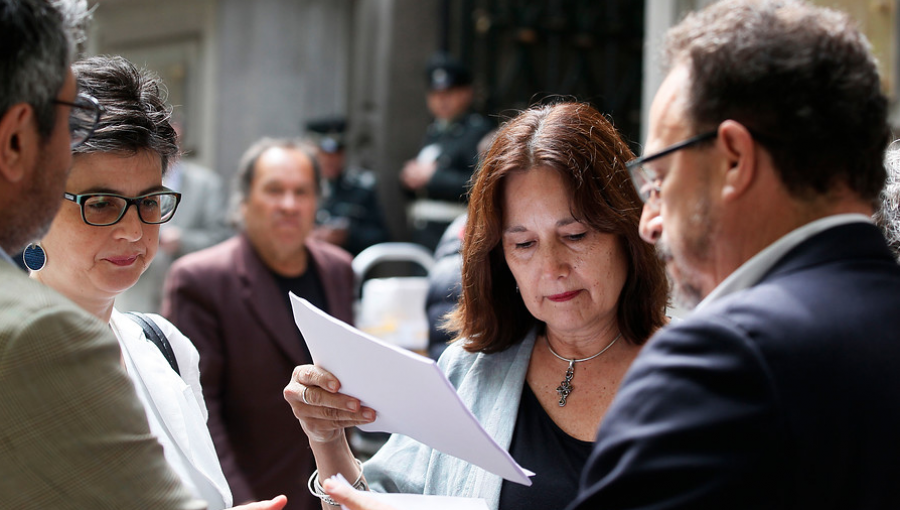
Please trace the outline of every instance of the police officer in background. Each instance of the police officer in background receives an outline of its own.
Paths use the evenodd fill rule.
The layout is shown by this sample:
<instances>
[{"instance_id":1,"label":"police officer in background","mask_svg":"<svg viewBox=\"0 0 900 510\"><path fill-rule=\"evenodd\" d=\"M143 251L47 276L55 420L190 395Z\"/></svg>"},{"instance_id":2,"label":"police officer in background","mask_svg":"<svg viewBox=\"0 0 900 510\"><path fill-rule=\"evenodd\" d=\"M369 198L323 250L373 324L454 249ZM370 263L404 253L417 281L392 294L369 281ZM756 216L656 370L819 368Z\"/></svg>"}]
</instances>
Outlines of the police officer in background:
<instances>
[{"instance_id":1,"label":"police officer in background","mask_svg":"<svg viewBox=\"0 0 900 510\"><path fill-rule=\"evenodd\" d=\"M413 194L414 198L408 210L408 218L411 224L413 240L433 250L445 230L454 219L465 212L466 202L466 186L477 164L478 143L494 127L488 119L470 110L474 92L471 74L462 64L443 53L438 53L430 59L427 68L427 80L428 84L427 105L435 120L427 129L422 148L416 158L407 162L400 175L401 183Z\"/></svg>"},{"instance_id":2,"label":"police officer in background","mask_svg":"<svg viewBox=\"0 0 900 510\"><path fill-rule=\"evenodd\" d=\"M316 119L307 123L307 132L317 146L317 158L322 178L321 195L316 216L316 226L312 234L314 237L342 247L353 255L374 244L388 241L389 235L377 197L374 172L358 168L346 168L345 142L346 120L342 118Z\"/></svg>"}]
</instances>

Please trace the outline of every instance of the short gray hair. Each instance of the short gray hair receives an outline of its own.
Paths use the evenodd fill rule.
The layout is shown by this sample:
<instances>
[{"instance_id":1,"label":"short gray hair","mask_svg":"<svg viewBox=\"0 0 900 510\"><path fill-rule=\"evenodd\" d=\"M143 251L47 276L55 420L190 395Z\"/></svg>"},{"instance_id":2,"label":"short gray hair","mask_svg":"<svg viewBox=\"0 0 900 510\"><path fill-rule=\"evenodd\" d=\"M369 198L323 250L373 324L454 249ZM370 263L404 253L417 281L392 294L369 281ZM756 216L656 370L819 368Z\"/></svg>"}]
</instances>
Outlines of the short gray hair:
<instances>
[{"instance_id":1,"label":"short gray hair","mask_svg":"<svg viewBox=\"0 0 900 510\"><path fill-rule=\"evenodd\" d=\"M885 186L882 191L879 207L874 216L875 222L881 229L896 258L900 261L900 141L895 141L886 152L884 162L887 175Z\"/></svg>"},{"instance_id":2,"label":"short gray hair","mask_svg":"<svg viewBox=\"0 0 900 510\"><path fill-rule=\"evenodd\" d=\"M56 120L54 100L65 82L69 65L75 59L80 43L84 41L85 28L90 16L86 0L0 0L0 46L3 50L0 54L0 115L5 114L8 109L17 103L28 103L34 108L40 135L46 139L52 132Z\"/></svg>"},{"instance_id":3,"label":"short gray hair","mask_svg":"<svg viewBox=\"0 0 900 510\"><path fill-rule=\"evenodd\" d=\"M160 78L153 72L147 69L139 69L125 58L118 56L96 56L74 63L73 68L79 88L96 98L106 110L91 137L73 151L77 154L106 153L118 153L132 155L145 151L160 157L162 174L166 173L170 162L179 156L177 135L170 123L172 108L166 101L167 92Z\"/></svg>"},{"instance_id":4,"label":"short gray hair","mask_svg":"<svg viewBox=\"0 0 900 510\"><path fill-rule=\"evenodd\" d=\"M71 63L83 57L85 49L84 46L87 40L87 30L93 14L93 8L88 8L87 0L49 0L49 3L62 15L64 30L68 40L69 51L68 58Z\"/></svg>"}]
</instances>

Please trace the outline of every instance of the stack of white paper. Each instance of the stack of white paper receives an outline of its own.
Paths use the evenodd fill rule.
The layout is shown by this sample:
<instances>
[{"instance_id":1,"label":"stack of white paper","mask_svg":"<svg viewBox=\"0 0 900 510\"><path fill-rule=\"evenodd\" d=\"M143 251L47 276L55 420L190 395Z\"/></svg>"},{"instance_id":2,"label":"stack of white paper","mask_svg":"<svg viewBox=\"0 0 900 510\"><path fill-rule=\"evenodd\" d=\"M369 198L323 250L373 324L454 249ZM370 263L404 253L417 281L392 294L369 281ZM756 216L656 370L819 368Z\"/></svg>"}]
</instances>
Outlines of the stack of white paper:
<instances>
[{"instance_id":1,"label":"stack of white paper","mask_svg":"<svg viewBox=\"0 0 900 510\"><path fill-rule=\"evenodd\" d=\"M446 454L454 456L478 466L507 480L530 486L533 473L520 467L511 456L493 440L459 398L455 390L433 360L387 344L327 315L303 299L291 294L295 322L301 331L316 364L334 374L341 382L341 392L359 399L378 413L374 423L359 428L368 431L379 431L403 434Z\"/></svg>"}]
</instances>

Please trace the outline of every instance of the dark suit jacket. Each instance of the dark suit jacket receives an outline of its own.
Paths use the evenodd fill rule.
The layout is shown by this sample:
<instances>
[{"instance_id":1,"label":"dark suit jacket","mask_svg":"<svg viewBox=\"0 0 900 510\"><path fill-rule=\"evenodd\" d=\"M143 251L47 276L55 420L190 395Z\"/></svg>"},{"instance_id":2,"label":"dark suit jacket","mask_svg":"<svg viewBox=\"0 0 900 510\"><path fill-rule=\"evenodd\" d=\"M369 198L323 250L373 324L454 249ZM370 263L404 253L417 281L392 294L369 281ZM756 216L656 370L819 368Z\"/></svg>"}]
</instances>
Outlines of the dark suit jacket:
<instances>
[{"instance_id":1,"label":"dark suit jacket","mask_svg":"<svg viewBox=\"0 0 900 510\"><path fill-rule=\"evenodd\" d=\"M478 144L494 127L488 119L479 114L469 112L452 121L449 125L435 121L427 129L422 146L438 145L440 149L435 172L424 188L417 193L418 196L426 196L431 199L448 201L455 203L465 203L467 186L478 161Z\"/></svg>"},{"instance_id":2,"label":"dark suit jacket","mask_svg":"<svg viewBox=\"0 0 900 510\"><path fill-rule=\"evenodd\" d=\"M713 302L686 319L659 332L636 359L601 426L594 451L585 468L579 497L570 509L707 509L825 509L900 508L900 271L877 228L860 223L829 229L794 248L755 286Z\"/></svg>"},{"instance_id":3,"label":"dark suit jacket","mask_svg":"<svg viewBox=\"0 0 900 510\"><path fill-rule=\"evenodd\" d=\"M289 498L288 508L319 509L321 504L306 490L306 480L315 468L305 435L282 394L296 365L312 363L299 340L295 323L274 278L243 234L215 246L184 256L175 262L166 280L163 314L194 342L200 353L200 369L204 395L209 412L209 428L236 503L284 494ZM352 322L353 276L350 256L345 251L326 243L308 240L307 249L319 272L331 315L346 322Z\"/></svg>"}]
</instances>

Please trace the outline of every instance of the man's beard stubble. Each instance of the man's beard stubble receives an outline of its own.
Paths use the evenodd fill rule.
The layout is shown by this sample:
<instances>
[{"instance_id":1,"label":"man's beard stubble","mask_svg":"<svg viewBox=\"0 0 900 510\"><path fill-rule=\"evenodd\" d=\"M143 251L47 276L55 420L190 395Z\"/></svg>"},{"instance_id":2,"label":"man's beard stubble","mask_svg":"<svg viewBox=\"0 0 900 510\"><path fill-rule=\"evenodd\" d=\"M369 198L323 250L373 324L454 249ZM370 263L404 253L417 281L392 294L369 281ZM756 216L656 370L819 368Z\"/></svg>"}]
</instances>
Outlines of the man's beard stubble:
<instances>
[{"instance_id":1,"label":"man's beard stubble","mask_svg":"<svg viewBox=\"0 0 900 510\"><path fill-rule=\"evenodd\" d=\"M23 250L28 243L39 241L46 234L62 203L62 195L64 190L65 174L61 177L64 186L60 186L50 167L50 162L45 149L37 161L28 181L23 188L19 196L18 207L11 210L12 214L4 219L5 224L3 230L0 234L0 246L11 256Z\"/></svg>"},{"instance_id":2,"label":"man's beard stubble","mask_svg":"<svg viewBox=\"0 0 900 510\"><path fill-rule=\"evenodd\" d=\"M676 306L689 310L695 308L706 296L702 289L700 272L696 269L701 263L708 261L711 242L713 225L709 199L704 198L696 202L695 209L690 217L682 239L683 253L676 257L667 239L665 230L656 243L657 255L665 264L669 282L671 296Z\"/></svg>"}]
</instances>

